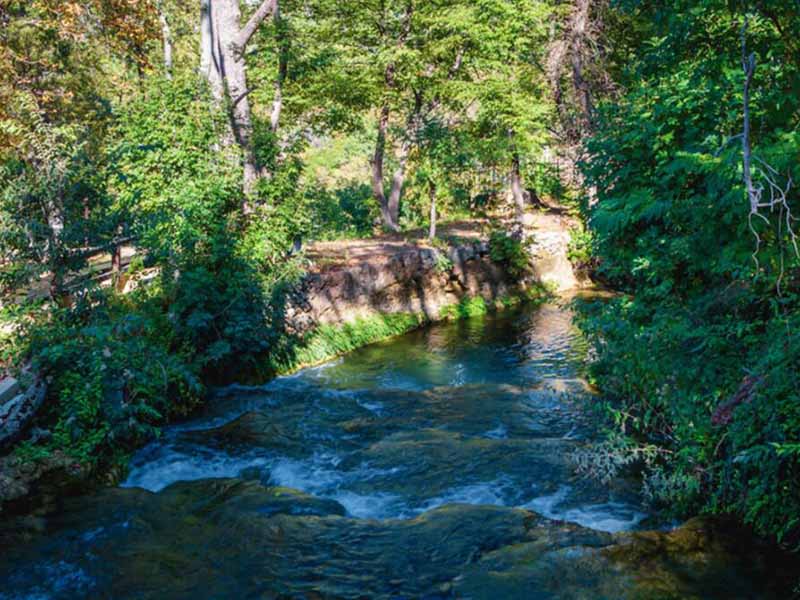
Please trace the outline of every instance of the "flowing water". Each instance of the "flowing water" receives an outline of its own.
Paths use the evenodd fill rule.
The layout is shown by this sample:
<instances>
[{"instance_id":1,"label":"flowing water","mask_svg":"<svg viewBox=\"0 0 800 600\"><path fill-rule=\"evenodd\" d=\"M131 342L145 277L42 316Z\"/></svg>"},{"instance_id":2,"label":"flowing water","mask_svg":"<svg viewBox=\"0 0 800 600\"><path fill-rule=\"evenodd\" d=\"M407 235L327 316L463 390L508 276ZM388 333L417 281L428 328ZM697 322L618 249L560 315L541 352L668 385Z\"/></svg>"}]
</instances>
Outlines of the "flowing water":
<instances>
[{"instance_id":1,"label":"flowing water","mask_svg":"<svg viewBox=\"0 0 800 600\"><path fill-rule=\"evenodd\" d=\"M219 392L196 419L175 427L134 457L128 479L118 488L71 500L0 557L0 600L48 598L618 598L632 588L624 569L611 586L606 580L607 560L599 549L614 547L621 532L640 529L647 518L634 483L622 479L605 486L575 477L571 453L599 435L593 425L592 396L579 374L586 348L564 308L549 306L431 327L356 351L342 359L255 387L233 386ZM740 597L682 574L677 589L703 597ZM754 593L759 584L747 578L734 589Z\"/></svg>"}]
</instances>

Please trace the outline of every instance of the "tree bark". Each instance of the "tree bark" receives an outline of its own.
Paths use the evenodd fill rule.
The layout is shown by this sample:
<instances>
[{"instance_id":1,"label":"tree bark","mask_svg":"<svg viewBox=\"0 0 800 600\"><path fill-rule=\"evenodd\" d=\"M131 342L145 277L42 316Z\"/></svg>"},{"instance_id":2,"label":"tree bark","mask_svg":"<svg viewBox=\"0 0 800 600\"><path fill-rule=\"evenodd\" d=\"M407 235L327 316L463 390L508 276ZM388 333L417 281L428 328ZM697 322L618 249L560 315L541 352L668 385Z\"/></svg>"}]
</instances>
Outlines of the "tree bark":
<instances>
[{"instance_id":1,"label":"tree bark","mask_svg":"<svg viewBox=\"0 0 800 600\"><path fill-rule=\"evenodd\" d=\"M275 10L277 0L264 0L240 30L241 15L238 0L201 0L201 72L208 78L216 102L227 104L230 123L230 137L241 150L243 171L244 210L249 213L252 209L246 199L253 194L261 172L256 159L252 138L253 130L251 112L249 103L244 49L262 21ZM230 145L230 139L223 141L224 145Z\"/></svg>"},{"instance_id":2,"label":"tree bark","mask_svg":"<svg viewBox=\"0 0 800 600\"><path fill-rule=\"evenodd\" d=\"M406 166L411 145L411 140L405 139L402 144L399 157L399 164L393 175L391 188L388 200L388 211L390 216L393 229L399 230L399 208L405 177Z\"/></svg>"},{"instance_id":3,"label":"tree bark","mask_svg":"<svg viewBox=\"0 0 800 600\"><path fill-rule=\"evenodd\" d=\"M748 55L746 41L748 22L746 17L741 33L742 68L744 73L743 96L743 124L742 139L743 161L743 176L748 200L751 206L751 211L758 210L759 197L752 179L752 159L751 136L750 107L750 90L756 66L756 60L754 52Z\"/></svg>"},{"instance_id":4,"label":"tree bark","mask_svg":"<svg viewBox=\"0 0 800 600\"><path fill-rule=\"evenodd\" d=\"M384 167L386 140L390 113L389 101L387 98L382 105L379 118L375 152L371 161L373 194L380 207L382 220L385 227L395 231L399 231L398 217L399 213L399 201L405 175L405 159L401 150L401 165L394 173L390 195L387 200L384 185ZM401 31L396 42L396 47L401 49L404 45L411 31L414 2L407 2ZM396 87L394 63L389 63L386 67L384 73L384 83L386 91L390 91ZM381 36L385 37L385 26L382 21L378 26Z\"/></svg>"},{"instance_id":5,"label":"tree bark","mask_svg":"<svg viewBox=\"0 0 800 600\"><path fill-rule=\"evenodd\" d=\"M405 132L399 155L399 164L393 176L391 189L388 201L388 210L394 225L399 229L399 207L403 189L408 158L413 146L417 140L422 119L423 95L421 91L416 91L414 95L414 107L411 114L408 118Z\"/></svg>"},{"instance_id":6,"label":"tree bark","mask_svg":"<svg viewBox=\"0 0 800 600\"><path fill-rule=\"evenodd\" d=\"M514 152L512 156L512 161L510 177L511 189L515 210L515 217L517 222L520 226L524 226L524 220L526 207L525 198L525 194L522 183L521 177L520 158L518 153Z\"/></svg>"},{"instance_id":7,"label":"tree bark","mask_svg":"<svg viewBox=\"0 0 800 600\"><path fill-rule=\"evenodd\" d=\"M587 51L587 29L590 17L590 0L577 0L572 25L572 48L571 57L573 85L579 100L583 129L588 132L594 110L590 87L584 77L584 56Z\"/></svg>"},{"instance_id":8,"label":"tree bark","mask_svg":"<svg viewBox=\"0 0 800 600\"><path fill-rule=\"evenodd\" d=\"M160 3L157 6L162 32L163 55L165 74L168 79L172 79L173 61L173 46L171 30L169 23Z\"/></svg>"},{"instance_id":9,"label":"tree bark","mask_svg":"<svg viewBox=\"0 0 800 600\"><path fill-rule=\"evenodd\" d=\"M216 102L221 104L223 100L223 91L221 75L221 65L219 61L219 47L212 12L212 0L201 0L201 11L200 42L201 46L200 73L208 82L212 95Z\"/></svg>"},{"instance_id":10,"label":"tree bark","mask_svg":"<svg viewBox=\"0 0 800 600\"><path fill-rule=\"evenodd\" d=\"M393 222L386 198L383 177L386 140L386 135L390 112L388 102L382 106L378 122L378 129L375 150L371 163L372 177L372 184L373 194L380 207L383 224L390 229L395 229L396 225Z\"/></svg>"}]
</instances>

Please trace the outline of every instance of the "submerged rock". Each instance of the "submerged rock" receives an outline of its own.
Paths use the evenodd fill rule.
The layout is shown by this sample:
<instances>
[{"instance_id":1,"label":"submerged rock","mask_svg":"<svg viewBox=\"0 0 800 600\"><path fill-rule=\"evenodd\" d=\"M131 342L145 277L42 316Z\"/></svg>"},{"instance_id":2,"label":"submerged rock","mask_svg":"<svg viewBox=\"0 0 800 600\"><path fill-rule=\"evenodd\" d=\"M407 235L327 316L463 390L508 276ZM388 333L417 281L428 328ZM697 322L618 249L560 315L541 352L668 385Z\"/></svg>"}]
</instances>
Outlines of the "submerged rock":
<instances>
[{"instance_id":1,"label":"submerged rock","mask_svg":"<svg viewBox=\"0 0 800 600\"><path fill-rule=\"evenodd\" d=\"M246 447L269 448L289 454L296 453L302 450L303 441L296 433L276 423L274 418L264 412L252 411L244 414L224 425L212 429L188 431L180 433L180 439L191 442L199 442L214 447Z\"/></svg>"},{"instance_id":2,"label":"submerged rock","mask_svg":"<svg viewBox=\"0 0 800 600\"><path fill-rule=\"evenodd\" d=\"M465 570L455 583L456 597L473 599L622 600L721 600L783 599L796 576L796 561L771 550L730 521L709 519L695 519L672 531L653 531L628 534L602 534L573 525L550 523L539 526L529 542L507 546L486 555Z\"/></svg>"},{"instance_id":3,"label":"submerged rock","mask_svg":"<svg viewBox=\"0 0 800 600\"><path fill-rule=\"evenodd\" d=\"M347 518L341 505L286 488L271 487L235 478L178 483L156 494L136 489L107 490L87 500L69 502L64 512L38 527L38 550L27 546L26 555L42 557L22 568L16 559L22 551L12 544L0 558L0 589L16 589L23 598L31 589L55 598L192 598L349 598L593 599L778 599L784 579L777 560L750 561L754 542L725 523L695 520L676 531L613 535L547 519L529 511L502 507L450 504L409 519L372 520ZM59 570L60 583L41 580L53 558L81 575L70 589Z\"/></svg>"},{"instance_id":4,"label":"submerged rock","mask_svg":"<svg viewBox=\"0 0 800 600\"><path fill-rule=\"evenodd\" d=\"M46 508L54 504L62 495L79 492L85 488L89 475L89 468L61 452L54 452L48 456L34 460L24 460L12 455L0 459L0 515L4 512L32 512L38 508Z\"/></svg>"}]
</instances>

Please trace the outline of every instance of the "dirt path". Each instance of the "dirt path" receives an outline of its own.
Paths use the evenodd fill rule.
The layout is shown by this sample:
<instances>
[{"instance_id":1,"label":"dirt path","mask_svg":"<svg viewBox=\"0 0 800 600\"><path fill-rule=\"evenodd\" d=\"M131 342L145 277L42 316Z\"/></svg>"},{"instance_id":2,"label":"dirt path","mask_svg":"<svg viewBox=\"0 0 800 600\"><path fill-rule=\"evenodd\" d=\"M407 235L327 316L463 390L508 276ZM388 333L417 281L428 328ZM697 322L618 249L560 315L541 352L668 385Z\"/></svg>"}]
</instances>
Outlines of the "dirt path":
<instances>
[{"instance_id":1,"label":"dirt path","mask_svg":"<svg viewBox=\"0 0 800 600\"><path fill-rule=\"evenodd\" d=\"M313 264L312 269L321 270L336 266L351 266L357 263L373 261L416 251L422 247L432 247L425 228L397 233L387 233L364 239L350 239L312 243L306 250L306 254ZM475 241L486 239L491 225L489 219L475 219L454 222L441 225L437 238L454 245L468 241Z\"/></svg>"}]
</instances>

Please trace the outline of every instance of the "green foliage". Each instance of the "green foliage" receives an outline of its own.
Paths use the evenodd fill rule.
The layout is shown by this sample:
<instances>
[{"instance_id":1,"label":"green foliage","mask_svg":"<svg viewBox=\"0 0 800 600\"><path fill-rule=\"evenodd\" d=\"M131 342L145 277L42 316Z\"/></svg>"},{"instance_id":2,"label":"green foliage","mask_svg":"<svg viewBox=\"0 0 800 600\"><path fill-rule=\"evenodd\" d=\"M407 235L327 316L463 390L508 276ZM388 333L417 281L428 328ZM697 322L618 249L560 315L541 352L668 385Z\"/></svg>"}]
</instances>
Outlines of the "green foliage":
<instances>
[{"instance_id":1,"label":"green foliage","mask_svg":"<svg viewBox=\"0 0 800 600\"><path fill-rule=\"evenodd\" d=\"M458 303L443 308L440 312L440 316L447 319L454 320L466 318L472 318L484 316L489 312L489 308L485 300L479 296L474 297L465 297Z\"/></svg>"},{"instance_id":2,"label":"green foliage","mask_svg":"<svg viewBox=\"0 0 800 600\"><path fill-rule=\"evenodd\" d=\"M522 278L530 269L530 256L523 242L516 238L501 230L495 230L490 234L489 247L489 255L492 260L502 265L505 269L513 278L518 279Z\"/></svg>"},{"instance_id":3,"label":"green foliage","mask_svg":"<svg viewBox=\"0 0 800 600\"><path fill-rule=\"evenodd\" d=\"M581 227L577 227L570 230L570 240L567 249L567 256L574 267L580 270L590 270L596 266L594 251L594 242L592 230Z\"/></svg>"},{"instance_id":4,"label":"green foliage","mask_svg":"<svg viewBox=\"0 0 800 600\"><path fill-rule=\"evenodd\" d=\"M452 261L446 253L441 252L437 251L434 258L435 262L434 266L435 270L439 273L444 273L448 272L452 270L454 266Z\"/></svg>"},{"instance_id":5,"label":"green foliage","mask_svg":"<svg viewBox=\"0 0 800 600\"><path fill-rule=\"evenodd\" d=\"M32 284L46 274L51 274L51 295L60 296L64 291L65 278L86 267L86 246L103 247L111 237L113 224L107 210L108 200L103 191L103 178L93 167L81 137L85 132L79 127L49 125L36 111L30 111L29 118L36 122L35 133L29 141L34 151L31 155L15 157L0 163L0 251L5 258L0 265L0 296L13 296L21 288Z\"/></svg>"},{"instance_id":6,"label":"green foliage","mask_svg":"<svg viewBox=\"0 0 800 600\"><path fill-rule=\"evenodd\" d=\"M426 322L425 314L399 313L397 314L380 314L341 325L321 325L299 340L288 338L284 339L280 348L275 348L269 355L269 370L275 374L286 374L306 366L315 365L365 345L408 332L420 326Z\"/></svg>"},{"instance_id":7,"label":"green foliage","mask_svg":"<svg viewBox=\"0 0 800 600\"><path fill-rule=\"evenodd\" d=\"M592 238L573 244L578 255L591 243L602 279L629 295L582 308L582 326L594 340L597 356L590 372L607 396L603 406L616 447L635 454L644 467L648 495L681 515L701 511L737 514L762 532L796 546L800 540L800 463L795 449L800 437L800 399L797 381L800 265L788 238L786 210L765 211L765 218L748 219L749 203L742 184L741 140L730 137L742 129L741 12L725 3L684 0L676 3L655 3L630 10L641 35L625 74L626 92L602 106L584 170L588 183L598 189L598 202L585 210ZM796 7L771 2L760 4L750 17L746 44L758 57L751 111L757 185L766 185L762 172L769 172L783 186L800 178L797 156L800 72L793 40L800 22ZM797 187L791 186L786 201L794 213L800 209ZM643 449L654 449L647 460L640 460Z\"/></svg>"},{"instance_id":8,"label":"green foliage","mask_svg":"<svg viewBox=\"0 0 800 600\"><path fill-rule=\"evenodd\" d=\"M53 434L43 451L59 448L92 467L107 468L119 458L157 434L158 427L173 418L187 414L203 398L203 387L187 350L177 351L171 347L171 333L163 315L159 315L156 297L121 300L105 292L94 292L81 299L75 307L30 316L16 329L17 348L32 358L34 367L50 380L44 411L36 419Z\"/></svg>"},{"instance_id":9,"label":"green foliage","mask_svg":"<svg viewBox=\"0 0 800 600\"><path fill-rule=\"evenodd\" d=\"M365 184L350 184L331 191L323 189L309 191L309 210L312 226L310 232L311 238L320 240L333 239L362 238L372 234L379 214L379 209L373 197L371 188Z\"/></svg>"},{"instance_id":10,"label":"green foliage","mask_svg":"<svg viewBox=\"0 0 800 600\"><path fill-rule=\"evenodd\" d=\"M97 177L97 196L107 199L101 206L107 219L138 242L135 271L154 273L154 280L126 296L90 286L75 296L69 308L37 305L18 311L16 333L4 345L4 352L28 359L50 380L47 401L37 421L52 433L44 449L60 449L102 471L158 433L158 427L189 412L205 398L205 385L253 369L282 332L283 289L300 271L299 259L286 257L293 238L310 225L296 216L304 214L305 195L295 193L298 176L294 163L288 162L261 190L263 219L243 228L239 185L227 162L218 158L219 124L208 111L208 99L194 80L177 78L173 81L151 79L142 95L119 110L106 155L104 177ZM88 188L79 177L88 172L77 170L73 187L80 192ZM66 219L63 231L68 231L72 220ZM82 223L82 211L74 221Z\"/></svg>"}]
</instances>

